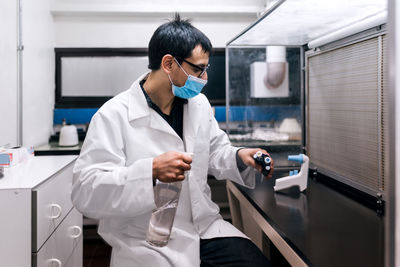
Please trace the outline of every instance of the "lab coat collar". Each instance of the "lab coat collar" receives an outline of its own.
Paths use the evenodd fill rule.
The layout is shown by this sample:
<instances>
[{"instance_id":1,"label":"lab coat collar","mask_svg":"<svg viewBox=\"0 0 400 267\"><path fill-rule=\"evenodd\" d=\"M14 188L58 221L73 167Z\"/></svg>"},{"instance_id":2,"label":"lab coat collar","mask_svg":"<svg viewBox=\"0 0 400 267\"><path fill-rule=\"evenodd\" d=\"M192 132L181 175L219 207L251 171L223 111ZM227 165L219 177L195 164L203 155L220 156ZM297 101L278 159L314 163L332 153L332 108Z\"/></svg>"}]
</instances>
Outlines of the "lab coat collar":
<instances>
[{"instance_id":1,"label":"lab coat collar","mask_svg":"<svg viewBox=\"0 0 400 267\"><path fill-rule=\"evenodd\" d=\"M187 152L194 152L194 146L196 139L197 134L200 124L201 110L199 107L201 103L200 102L197 97L193 97L195 98L189 99L188 104L184 105L183 128L183 135L186 151Z\"/></svg>"},{"instance_id":2,"label":"lab coat collar","mask_svg":"<svg viewBox=\"0 0 400 267\"><path fill-rule=\"evenodd\" d=\"M168 123L159 115L153 116L151 114L150 108L142 91L139 83L150 73L145 73L134 82L131 87L131 97L129 98L128 115L129 122L137 121L135 120L143 119L142 123L146 124L150 127L162 131L180 138ZM184 140L187 152L193 152L193 148L195 139L199 125L201 114L199 107L201 104L198 96L188 100L188 103L184 105L183 126L183 132Z\"/></svg>"},{"instance_id":3,"label":"lab coat collar","mask_svg":"<svg viewBox=\"0 0 400 267\"><path fill-rule=\"evenodd\" d=\"M149 116L150 114L150 109L148 105L144 95L140 87L140 81L144 79L149 73L145 73L136 80L132 85L130 89L131 97L129 98L128 111L128 118L130 122L134 120Z\"/></svg>"},{"instance_id":4,"label":"lab coat collar","mask_svg":"<svg viewBox=\"0 0 400 267\"><path fill-rule=\"evenodd\" d=\"M174 136L180 139L180 138L168 123L157 113L152 111L148 104L145 96L141 88L140 83L150 73L146 73L138 78L131 87L131 96L129 99L129 105L128 118L131 123L138 125L146 126L151 128Z\"/></svg>"}]
</instances>

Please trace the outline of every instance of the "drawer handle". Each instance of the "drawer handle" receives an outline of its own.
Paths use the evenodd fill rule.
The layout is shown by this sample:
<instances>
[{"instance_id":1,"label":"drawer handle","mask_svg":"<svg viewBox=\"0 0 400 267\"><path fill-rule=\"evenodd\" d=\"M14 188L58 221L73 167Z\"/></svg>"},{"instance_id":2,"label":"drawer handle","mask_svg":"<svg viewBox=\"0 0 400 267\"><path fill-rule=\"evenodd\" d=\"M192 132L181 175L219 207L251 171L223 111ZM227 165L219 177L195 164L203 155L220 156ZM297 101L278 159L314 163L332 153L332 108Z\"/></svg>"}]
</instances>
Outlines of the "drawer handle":
<instances>
[{"instance_id":1,"label":"drawer handle","mask_svg":"<svg viewBox=\"0 0 400 267\"><path fill-rule=\"evenodd\" d=\"M73 234L69 235L71 236L71 238L75 239L80 237L82 234L82 228L78 226L74 226L70 227L70 229ZM76 232L75 234L73 233Z\"/></svg>"},{"instance_id":2,"label":"drawer handle","mask_svg":"<svg viewBox=\"0 0 400 267\"><path fill-rule=\"evenodd\" d=\"M53 267L53 262L56 263L57 263L58 267L62 267L62 264L60 260L56 258L51 258L53 259L49 259L48 261L51 265Z\"/></svg>"},{"instance_id":3,"label":"drawer handle","mask_svg":"<svg viewBox=\"0 0 400 267\"><path fill-rule=\"evenodd\" d=\"M62 213L62 207L60 205L56 204L51 204L50 207L51 213L52 215L49 216L50 219L56 219L60 217ZM53 215L53 209L54 210L56 210L56 214Z\"/></svg>"}]
</instances>

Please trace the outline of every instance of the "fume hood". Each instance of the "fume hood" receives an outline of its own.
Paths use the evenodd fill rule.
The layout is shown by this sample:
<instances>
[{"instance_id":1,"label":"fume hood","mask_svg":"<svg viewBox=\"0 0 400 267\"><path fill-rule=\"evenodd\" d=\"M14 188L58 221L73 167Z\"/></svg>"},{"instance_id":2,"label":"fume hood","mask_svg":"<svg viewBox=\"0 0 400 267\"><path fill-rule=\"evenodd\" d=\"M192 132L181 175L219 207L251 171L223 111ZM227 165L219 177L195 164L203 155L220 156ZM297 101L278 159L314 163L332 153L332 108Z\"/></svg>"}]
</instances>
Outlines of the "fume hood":
<instances>
[{"instance_id":1,"label":"fume hood","mask_svg":"<svg viewBox=\"0 0 400 267\"><path fill-rule=\"evenodd\" d=\"M274 154L304 152L310 157L311 167L316 169L321 173L379 199L385 199L385 181L388 172L387 123L387 81L386 32L387 2L383 0L328 1L312 0L274 0L259 19L227 43L226 52L227 73L226 78L226 106L227 130L233 143L245 146L264 147ZM278 160L278 166L284 165L288 162Z\"/></svg>"}]
</instances>

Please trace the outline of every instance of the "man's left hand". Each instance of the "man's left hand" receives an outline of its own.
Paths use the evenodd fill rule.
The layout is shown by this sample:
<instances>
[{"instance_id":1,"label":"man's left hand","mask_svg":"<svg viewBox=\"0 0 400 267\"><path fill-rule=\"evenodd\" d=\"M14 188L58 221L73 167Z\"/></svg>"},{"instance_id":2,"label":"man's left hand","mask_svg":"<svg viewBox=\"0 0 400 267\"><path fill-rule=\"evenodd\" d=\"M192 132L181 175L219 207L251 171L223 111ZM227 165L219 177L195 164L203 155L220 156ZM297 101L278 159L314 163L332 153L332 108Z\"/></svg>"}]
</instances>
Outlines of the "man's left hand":
<instances>
[{"instance_id":1,"label":"man's left hand","mask_svg":"<svg viewBox=\"0 0 400 267\"><path fill-rule=\"evenodd\" d=\"M266 150L258 148L244 148L239 150L238 155L247 166L250 166L256 169L261 173L262 171L262 166L256 163L253 157L253 156L257 151L261 151L262 153L266 154L270 157L269 153ZM272 175L274 171L274 162L272 158L271 159L271 168L269 173L267 177L266 175L266 179L268 179L272 178Z\"/></svg>"}]
</instances>

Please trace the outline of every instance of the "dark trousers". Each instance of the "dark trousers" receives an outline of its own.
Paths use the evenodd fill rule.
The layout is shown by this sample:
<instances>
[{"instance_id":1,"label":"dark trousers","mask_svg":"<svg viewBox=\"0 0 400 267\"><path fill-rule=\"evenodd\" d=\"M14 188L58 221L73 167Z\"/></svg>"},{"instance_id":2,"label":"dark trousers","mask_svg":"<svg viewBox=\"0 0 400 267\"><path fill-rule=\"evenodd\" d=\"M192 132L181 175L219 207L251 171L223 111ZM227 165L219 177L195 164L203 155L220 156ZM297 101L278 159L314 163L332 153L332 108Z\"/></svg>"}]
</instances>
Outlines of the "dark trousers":
<instances>
[{"instance_id":1,"label":"dark trousers","mask_svg":"<svg viewBox=\"0 0 400 267\"><path fill-rule=\"evenodd\" d=\"M235 237L223 237L225 238L202 239L200 241L200 251L201 267L250 267L260 267L271 266L268 260L253 242L245 238Z\"/></svg>"}]
</instances>

